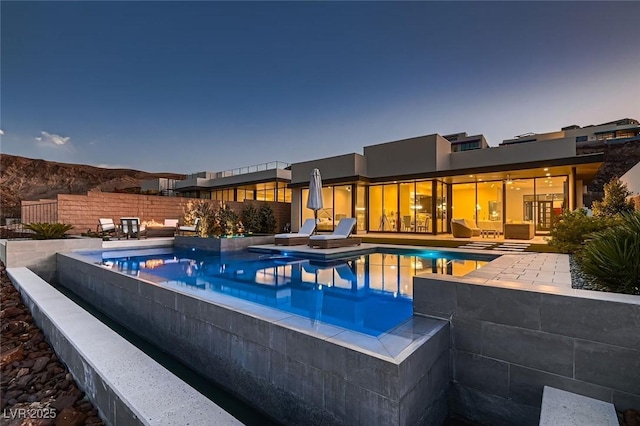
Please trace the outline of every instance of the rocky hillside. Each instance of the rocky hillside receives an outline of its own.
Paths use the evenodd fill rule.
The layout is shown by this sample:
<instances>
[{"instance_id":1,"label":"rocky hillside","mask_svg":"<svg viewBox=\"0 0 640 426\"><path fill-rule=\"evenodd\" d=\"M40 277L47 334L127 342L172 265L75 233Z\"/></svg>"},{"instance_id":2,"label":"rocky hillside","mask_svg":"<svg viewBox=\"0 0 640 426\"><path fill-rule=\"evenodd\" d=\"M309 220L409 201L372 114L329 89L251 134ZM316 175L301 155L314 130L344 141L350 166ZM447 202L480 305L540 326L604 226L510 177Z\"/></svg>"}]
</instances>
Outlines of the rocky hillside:
<instances>
[{"instance_id":1,"label":"rocky hillside","mask_svg":"<svg viewBox=\"0 0 640 426\"><path fill-rule=\"evenodd\" d=\"M610 144L601 143L578 147L577 154L589 154L593 153L604 152L605 156L604 163L593 181L589 184L588 189L594 199L596 199L603 194L603 185L615 177L620 177L640 161L640 139L636 138L635 140L631 140L624 143Z\"/></svg>"},{"instance_id":2,"label":"rocky hillside","mask_svg":"<svg viewBox=\"0 0 640 426\"><path fill-rule=\"evenodd\" d=\"M0 216L5 217L13 209L19 207L22 200L50 199L61 193L70 194L84 194L90 190L139 192L142 181L155 178L184 179L184 175L172 173L150 173L136 170L124 169L109 169L85 165L61 163L3 154L0 157Z\"/></svg>"}]
</instances>

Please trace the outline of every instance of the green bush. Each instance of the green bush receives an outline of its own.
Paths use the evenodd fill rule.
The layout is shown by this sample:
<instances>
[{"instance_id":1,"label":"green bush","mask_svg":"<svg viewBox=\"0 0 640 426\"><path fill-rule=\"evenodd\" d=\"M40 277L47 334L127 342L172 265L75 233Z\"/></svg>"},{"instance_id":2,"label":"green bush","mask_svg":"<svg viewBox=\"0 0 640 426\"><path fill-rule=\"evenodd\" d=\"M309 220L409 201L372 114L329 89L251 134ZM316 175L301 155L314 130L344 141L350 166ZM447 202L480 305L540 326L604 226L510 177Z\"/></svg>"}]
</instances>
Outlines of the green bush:
<instances>
[{"instance_id":1,"label":"green bush","mask_svg":"<svg viewBox=\"0 0 640 426\"><path fill-rule=\"evenodd\" d=\"M200 218L199 236L205 237L219 232L217 220L217 210L212 202L205 200L188 201L184 214L183 219L184 224L190 226L194 224L196 218Z\"/></svg>"},{"instance_id":2,"label":"green bush","mask_svg":"<svg viewBox=\"0 0 640 426\"><path fill-rule=\"evenodd\" d=\"M563 253L574 253L583 247L584 242L589 238L592 233L599 231L611 226L615 223L615 219L598 217L589 217L585 209L580 209L575 211L566 210L553 221L550 233L551 239L548 245Z\"/></svg>"},{"instance_id":3,"label":"green bush","mask_svg":"<svg viewBox=\"0 0 640 426\"><path fill-rule=\"evenodd\" d=\"M44 223L37 223L25 224L23 228L30 230L34 232L33 239L39 240L54 239L60 239L65 238L67 232L74 227L71 225L60 223Z\"/></svg>"},{"instance_id":4,"label":"green bush","mask_svg":"<svg viewBox=\"0 0 640 426\"><path fill-rule=\"evenodd\" d=\"M595 233L579 253L577 260L581 267L583 272L595 279L595 283L608 291L635 294L640 294L640 212L634 213L623 213L618 224Z\"/></svg>"},{"instance_id":5,"label":"green bush","mask_svg":"<svg viewBox=\"0 0 640 426\"><path fill-rule=\"evenodd\" d=\"M233 235L238 233L239 217L237 213L227 205L224 205L218 209L217 214L217 222L219 230L219 235Z\"/></svg>"},{"instance_id":6,"label":"green bush","mask_svg":"<svg viewBox=\"0 0 640 426\"><path fill-rule=\"evenodd\" d=\"M242 211L242 220L245 230L250 233L257 232L260 230L260 213L258 209L252 204L248 204Z\"/></svg>"},{"instance_id":7,"label":"green bush","mask_svg":"<svg viewBox=\"0 0 640 426\"><path fill-rule=\"evenodd\" d=\"M276 220L272 208L268 204L264 204L260 209L259 213L260 219L260 232L268 234L273 233L276 227Z\"/></svg>"}]
</instances>

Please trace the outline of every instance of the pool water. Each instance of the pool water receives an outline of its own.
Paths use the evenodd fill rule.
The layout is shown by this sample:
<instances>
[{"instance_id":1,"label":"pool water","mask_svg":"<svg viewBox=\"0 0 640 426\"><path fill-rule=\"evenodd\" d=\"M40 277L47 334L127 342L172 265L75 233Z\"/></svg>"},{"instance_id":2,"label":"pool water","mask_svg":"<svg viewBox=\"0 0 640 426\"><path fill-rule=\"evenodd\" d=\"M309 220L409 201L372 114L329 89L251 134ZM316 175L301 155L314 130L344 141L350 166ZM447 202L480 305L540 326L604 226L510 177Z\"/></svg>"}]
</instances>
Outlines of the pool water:
<instances>
[{"instance_id":1,"label":"pool water","mask_svg":"<svg viewBox=\"0 0 640 426\"><path fill-rule=\"evenodd\" d=\"M115 251L93 254L100 257L101 264L116 271L172 288L189 287L201 290L200 297L206 298L208 294L221 293L306 317L313 321L335 325L372 336L377 336L393 328L412 316L412 279L414 275L428 273L460 276L479 268L496 257L424 250L412 252L389 251L372 253L330 262L324 262L283 255L269 255L246 252L230 255L214 255L206 251L167 249L148 255L138 255L131 251L119 253Z\"/></svg>"}]
</instances>

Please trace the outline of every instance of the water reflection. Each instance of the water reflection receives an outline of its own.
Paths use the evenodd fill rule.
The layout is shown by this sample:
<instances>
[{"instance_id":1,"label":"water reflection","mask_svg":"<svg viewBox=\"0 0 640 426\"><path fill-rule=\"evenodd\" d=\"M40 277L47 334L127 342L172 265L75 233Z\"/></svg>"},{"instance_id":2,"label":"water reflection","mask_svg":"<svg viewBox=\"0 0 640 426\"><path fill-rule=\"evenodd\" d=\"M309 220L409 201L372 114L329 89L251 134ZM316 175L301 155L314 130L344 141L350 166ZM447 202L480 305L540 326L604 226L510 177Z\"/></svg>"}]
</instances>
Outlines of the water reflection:
<instances>
[{"instance_id":1,"label":"water reflection","mask_svg":"<svg viewBox=\"0 0 640 426\"><path fill-rule=\"evenodd\" d=\"M488 260L453 259L434 254L416 255L385 253L375 253L331 263L281 256L249 254L226 256L215 256L196 252L187 251L143 257L134 256L102 260L103 266L175 289L188 288L204 298L212 292L225 294L308 317L313 325L318 321L338 325L367 334L376 335L392 328L412 315L412 279L414 275L426 273L456 275L463 275L486 264Z\"/></svg>"}]
</instances>

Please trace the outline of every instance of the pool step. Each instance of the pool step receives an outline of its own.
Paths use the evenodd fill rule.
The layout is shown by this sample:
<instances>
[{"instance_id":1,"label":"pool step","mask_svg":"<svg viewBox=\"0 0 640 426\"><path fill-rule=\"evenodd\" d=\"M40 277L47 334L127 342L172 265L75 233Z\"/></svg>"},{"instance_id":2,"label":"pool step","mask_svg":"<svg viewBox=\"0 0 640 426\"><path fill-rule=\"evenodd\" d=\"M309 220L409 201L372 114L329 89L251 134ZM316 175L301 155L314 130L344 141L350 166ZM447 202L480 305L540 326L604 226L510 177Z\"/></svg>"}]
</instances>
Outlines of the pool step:
<instances>
[{"instance_id":1,"label":"pool step","mask_svg":"<svg viewBox=\"0 0 640 426\"><path fill-rule=\"evenodd\" d=\"M469 249L487 249L495 245L497 243L489 242L483 242L479 241L477 242L471 242L464 245L458 247L458 248Z\"/></svg>"}]
</instances>

